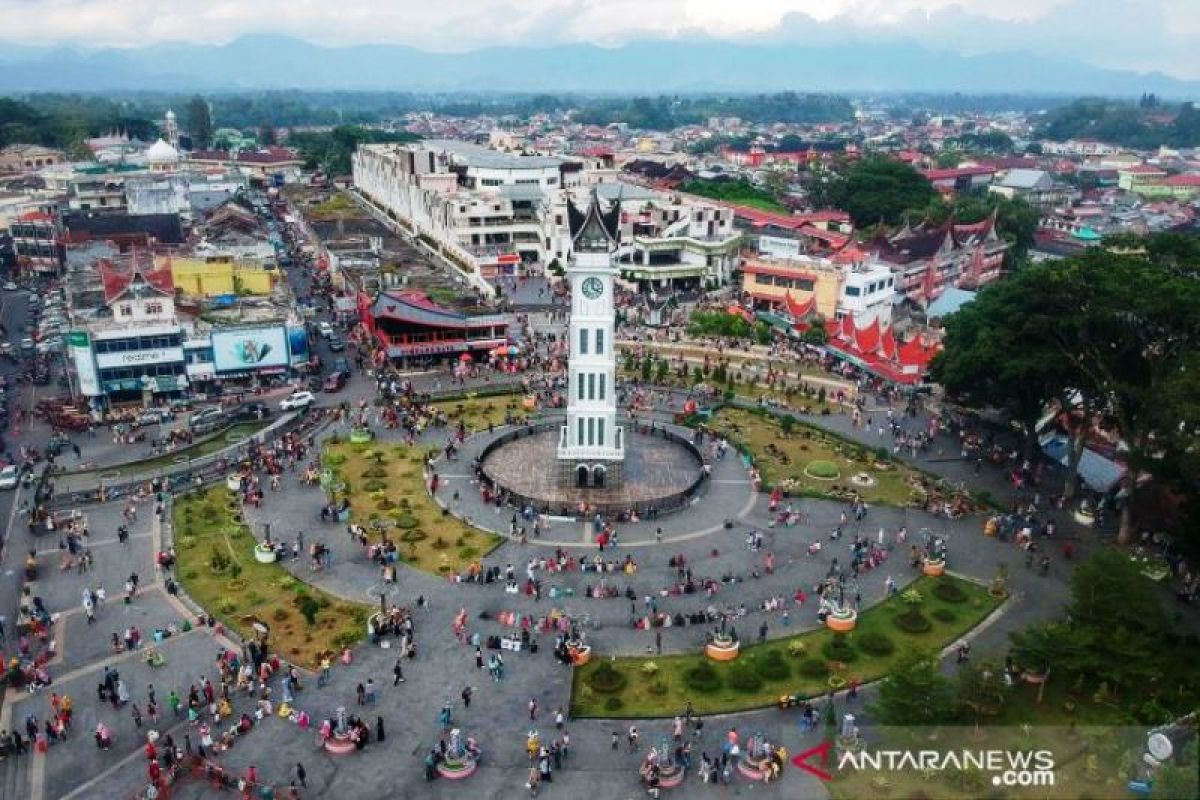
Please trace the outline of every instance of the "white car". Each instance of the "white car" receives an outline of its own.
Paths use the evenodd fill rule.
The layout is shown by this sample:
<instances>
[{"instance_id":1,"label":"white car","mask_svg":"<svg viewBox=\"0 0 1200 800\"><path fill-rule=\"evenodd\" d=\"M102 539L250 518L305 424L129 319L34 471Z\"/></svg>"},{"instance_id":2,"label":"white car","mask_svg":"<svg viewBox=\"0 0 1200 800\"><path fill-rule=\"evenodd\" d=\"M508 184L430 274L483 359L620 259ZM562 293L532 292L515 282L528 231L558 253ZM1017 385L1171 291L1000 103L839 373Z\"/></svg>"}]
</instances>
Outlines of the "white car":
<instances>
[{"instance_id":1,"label":"white car","mask_svg":"<svg viewBox=\"0 0 1200 800\"><path fill-rule=\"evenodd\" d=\"M316 400L315 395L309 391L300 391L290 395L279 404L282 411L288 411L306 408L313 404Z\"/></svg>"},{"instance_id":2,"label":"white car","mask_svg":"<svg viewBox=\"0 0 1200 800\"><path fill-rule=\"evenodd\" d=\"M8 490L17 488L20 478L20 468L16 465L9 465L0 470L0 489Z\"/></svg>"},{"instance_id":3,"label":"white car","mask_svg":"<svg viewBox=\"0 0 1200 800\"><path fill-rule=\"evenodd\" d=\"M327 339L331 337L334 333L334 329L331 323L327 321L322 321L318 323L318 332L321 337Z\"/></svg>"},{"instance_id":4,"label":"white car","mask_svg":"<svg viewBox=\"0 0 1200 800\"><path fill-rule=\"evenodd\" d=\"M15 282L10 281L5 283L4 283L2 287L4 291L16 291L20 288Z\"/></svg>"}]
</instances>

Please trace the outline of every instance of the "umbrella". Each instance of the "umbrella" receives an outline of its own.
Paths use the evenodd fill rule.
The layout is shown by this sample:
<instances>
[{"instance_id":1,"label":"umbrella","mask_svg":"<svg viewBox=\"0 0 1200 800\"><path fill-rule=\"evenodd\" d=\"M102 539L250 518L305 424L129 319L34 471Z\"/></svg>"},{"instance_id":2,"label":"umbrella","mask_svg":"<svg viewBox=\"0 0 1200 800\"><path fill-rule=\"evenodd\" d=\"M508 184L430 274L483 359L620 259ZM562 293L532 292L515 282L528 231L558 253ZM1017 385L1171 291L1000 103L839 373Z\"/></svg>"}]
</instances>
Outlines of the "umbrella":
<instances>
[{"instance_id":1,"label":"umbrella","mask_svg":"<svg viewBox=\"0 0 1200 800\"><path fill-rule=\"evenodd\" d=\"M519 352L519 348L515 345L513 345L508 347L508 353L511 355L517 355Z\"/></svg>"},{"instance_id":2,"label":"umbrella","mask_svg":"<svg viewBox=\"0 0 1200 800\"><path fill-rule=\"evenodd\" d=\"M464 362L468 362L472 360L472 355L468 353L464 353L460 355L460 360Z\"/></svg>"}]
</instances>

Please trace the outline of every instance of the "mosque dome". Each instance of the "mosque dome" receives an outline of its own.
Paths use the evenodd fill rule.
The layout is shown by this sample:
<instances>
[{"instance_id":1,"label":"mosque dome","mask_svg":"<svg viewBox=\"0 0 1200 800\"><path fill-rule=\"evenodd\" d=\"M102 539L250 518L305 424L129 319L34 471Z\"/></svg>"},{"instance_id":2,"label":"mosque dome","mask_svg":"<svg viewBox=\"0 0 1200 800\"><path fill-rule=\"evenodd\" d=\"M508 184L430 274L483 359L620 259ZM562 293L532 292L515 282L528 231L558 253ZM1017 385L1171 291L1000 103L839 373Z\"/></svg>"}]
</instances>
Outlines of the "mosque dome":
<instances>
[{"instance_id":1,"label":"mosque dome","mask_svg":"<svg viewBox=\"0 0 1200 800\"><path fill-rule=\"evenodd\" d=\"M160 137L146 152L146 158L148 163L155 164L160 164L177 163L180 159L180 154L178 150Z\"/></svg>"}]
</instances>

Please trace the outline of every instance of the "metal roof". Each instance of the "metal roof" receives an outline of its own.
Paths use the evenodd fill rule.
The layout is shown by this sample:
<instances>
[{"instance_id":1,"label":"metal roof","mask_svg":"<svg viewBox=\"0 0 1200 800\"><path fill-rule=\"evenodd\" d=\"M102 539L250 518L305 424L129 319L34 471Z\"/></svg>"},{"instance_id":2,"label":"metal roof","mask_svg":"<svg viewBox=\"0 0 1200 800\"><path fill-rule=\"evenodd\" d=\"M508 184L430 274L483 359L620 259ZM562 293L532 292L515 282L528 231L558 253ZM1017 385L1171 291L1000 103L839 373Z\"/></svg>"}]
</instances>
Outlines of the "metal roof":
<instances>
[{"instance_id":1,"label":"metal roof","mask_svg":"<svg viewBox=\"0 0 1200 800\"><path fill-rule=\"evenodd\" d=\"M422 145L428 149L445 151L452 154L468 166L498 169L542 169L560 166L565 161L558 157L514 155L497 151L468 142L450 139L433 139L424 141Z\"/></svg>"}]
</instances>

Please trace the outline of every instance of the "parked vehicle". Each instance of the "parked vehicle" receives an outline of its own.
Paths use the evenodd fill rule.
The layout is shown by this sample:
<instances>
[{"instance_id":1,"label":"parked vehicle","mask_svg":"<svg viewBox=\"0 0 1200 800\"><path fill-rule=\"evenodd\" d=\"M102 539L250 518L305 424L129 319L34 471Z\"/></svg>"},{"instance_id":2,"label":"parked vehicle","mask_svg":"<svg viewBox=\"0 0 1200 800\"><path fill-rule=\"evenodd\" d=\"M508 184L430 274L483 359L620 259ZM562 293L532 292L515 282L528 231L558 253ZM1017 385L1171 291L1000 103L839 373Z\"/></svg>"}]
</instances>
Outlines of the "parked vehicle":
<instances>
[{"instance_id":1,"label":"parked vehicle","mask_svg":"<svg viewBox=\"0 0 1200 800\"><path fill-rule=\"evenodd\" d=\"M340 391L346 384L346 375L342 372L332 372L324 381L322 387L325 392L331 393Z\"/></svg>"},{"instance_id":2,"label":"parked vehicle","mask_svg":"<svg viewBox=\"0 0 1200 800\"><path fill-rule=\"evenodd\" d=\"M331 323L327 321L322 321L318 323L318 332L321 337L328 339L334 335L334 329Z\"/></svg>"},{"instance_id":3,"label":"parked vehicle","mask_svg":"<svg viewBox=\"0 0 1200 800\"><path fill-rule=\"evenodd\" d=\"M192 414L188 421L188 425L190 429L195 430L199 428L210 427L223 421L225 414L221 408L216 406L210 406L198 410Z\"/></svg>"},{"instance_id":4,"label":"parked vehicle","mask_svg":"<svg viewBox=\"0 0 1200 800\"><path fill-rule=\"evenodd\" d=\"M4 467L0 472L0 489L5 490L15 489L20 481L20 468L14 463Z\"/></svg>"},{"instance_id":5,"label":"parked vehicle","mask_svg":"<svg viewBox=\"0 0 1200 800\"><path fill-rule=\"evenodd\" d=\"M282 411L288 411L304 409L313 404L316 400L315 396L311 392L305 391L299 391L290 395L279 404Z\"/></svg>"}]
</instances>

